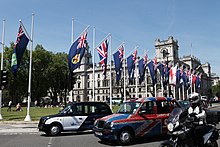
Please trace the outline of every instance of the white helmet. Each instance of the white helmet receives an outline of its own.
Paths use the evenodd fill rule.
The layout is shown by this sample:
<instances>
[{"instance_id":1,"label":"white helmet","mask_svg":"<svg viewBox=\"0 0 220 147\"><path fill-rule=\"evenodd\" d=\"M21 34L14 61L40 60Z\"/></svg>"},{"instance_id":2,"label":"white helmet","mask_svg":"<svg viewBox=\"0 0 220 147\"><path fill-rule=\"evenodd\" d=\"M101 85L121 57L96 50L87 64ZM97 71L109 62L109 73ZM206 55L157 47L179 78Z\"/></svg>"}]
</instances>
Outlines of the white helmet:
<instances>
[{"instance_id":1,"label":"white helmet","mask_svg":"<svg viewBox=\"0 0 220 147\"><path fill-rule=\"evenodd\" d=\"M195 104L199 104L201 99L201 97L199 93L193 92L195 93L190 94L188 98L190 102L190 103Z\"/></svg>"}]
</instances>

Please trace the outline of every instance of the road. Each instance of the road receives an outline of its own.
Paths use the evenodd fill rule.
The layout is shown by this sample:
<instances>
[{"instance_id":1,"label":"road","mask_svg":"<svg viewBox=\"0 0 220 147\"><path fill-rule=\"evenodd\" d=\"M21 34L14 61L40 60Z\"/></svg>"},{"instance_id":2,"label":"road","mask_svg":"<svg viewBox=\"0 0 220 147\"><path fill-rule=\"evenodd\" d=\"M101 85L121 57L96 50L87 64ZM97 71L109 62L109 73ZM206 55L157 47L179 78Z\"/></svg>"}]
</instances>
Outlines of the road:
<instances>
[{"instance_id":1,"label":"road","mask_svg":"<svg viewBox=\"0 0 220 147\"><path fill-rule=\"evenodd\" d=\"M71 147L69 146L76 147L99 147L114 146L118 146L116 145L118 144L101 142L98 138L94 137L94 136L90 130L90 132L76 133L78 132L67 133L63 133L59 136L55 137L51 137L45 136L45 134L41 132L38 132L37 127L36 129L37 123L38 122L27 124L19 122L19 123L12 124L8 123L0 123L0 146L3 147L62 147ZM141 139L136 141L131 145L129 146L136 147L158 147L161 141L167 138L163 135L162 137L146 139ZM220 106L216 106L211 109L220 110ZM220 145L220 140L218 140L218 144Z\"/></svg>"},{"instance_id":2,"label":"road","mask_svg":"<svg viewBox=\"0 0 220 147\"><path fill-rule=\"evenodd\" d=\"M99 147L114 146L118 146L115 144L111 143L106 143L102 142L91 133L65 133L60 136L56 137L48 137L43 134L37 133L10 133L6 134L0 134L0 146L3 147L62 147L90 147ZM135 142L131 145L129 146L136 147L147 147L145 146L152 147L158 147L159 145L160 139L156 140L154 139L150 141L146 139L147 140L139 140Z\"/></svg>"}]
</instances>

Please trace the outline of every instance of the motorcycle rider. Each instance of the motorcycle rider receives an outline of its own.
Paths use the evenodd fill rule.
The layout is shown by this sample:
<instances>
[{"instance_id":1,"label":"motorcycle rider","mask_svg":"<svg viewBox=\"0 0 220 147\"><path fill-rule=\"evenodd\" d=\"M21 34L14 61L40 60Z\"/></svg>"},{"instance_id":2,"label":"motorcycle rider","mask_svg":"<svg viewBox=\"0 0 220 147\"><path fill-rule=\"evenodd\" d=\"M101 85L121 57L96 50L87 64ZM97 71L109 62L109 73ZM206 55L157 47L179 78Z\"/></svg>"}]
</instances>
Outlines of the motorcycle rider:
<instances>
[{"instance_id":1,"label":"motorcycle rider","mask_svg":"<svg viewBox=\"0 0 220 147\"><path fill-rule=\"evenodd\" d=\"M204 135L206 128L205 130L206 118L206 112L202 104L201 98L200 94L196 93L192 93L191 95L190 93L188 100L189 98L190 106L188 109L188 117L196 117L194 120L193 118L194 122L192 123L196 124L195 128L193 130L192 135L193 133L193 138L195 138L196 144L200 146L203 146L203 133ZM193 113L194 115L194 116L192 115Z\"/></svg>"}]
</instances>

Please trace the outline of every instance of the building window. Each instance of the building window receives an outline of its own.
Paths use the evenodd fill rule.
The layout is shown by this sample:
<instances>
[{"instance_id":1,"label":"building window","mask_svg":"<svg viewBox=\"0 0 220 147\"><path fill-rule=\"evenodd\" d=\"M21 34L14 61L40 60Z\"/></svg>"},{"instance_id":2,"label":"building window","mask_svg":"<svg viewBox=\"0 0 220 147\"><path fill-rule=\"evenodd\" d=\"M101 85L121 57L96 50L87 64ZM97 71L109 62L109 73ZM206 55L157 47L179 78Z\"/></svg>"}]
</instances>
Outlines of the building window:
<instances>
[{"instance_id":1,"label":"building window","mask_svg":"<svg viewBox=\"0 0 220 147\"><path fill-rule=\"evenodd\" d=\"M98 78L100 78L100 74L98 74Z\"/></svg>"},{"instance_id":2,"label":"building window","mask_svg":"<svg viewBox=\"0 0 220 147\"><path fill-rule=\"evenodd\" d=\"M87 87L88 85L88 89L90 86L90 83L89 81Z\"/></svg>"},{"instance_id":3,"label":"building window","mask_svg":"<svg viewBox=\"0 0 220 147\"><path fill-rule=\"evenodd\" d=\"M87 75L87 78L90 79L90 75Z\"/></svg>"},{"instance_id":4,"label":"building window","mask_svg":"<svg viewBox=\"0 0 220 147\"><path fill-rule=\"evenodd\" d=\"M80 83L78 83L78 88L80 88Z\"/></svg>"},{"instance_id":5,"label":"building window","mask_svg":"<svg viewBox=\"0 0 220 147\"><path fill-rule=\"evenodd\" d=\"M100 81L98 81L97 85L98 83L98 87L100 87Z\"/></svg>"},{"instance_id":6,"label":"building window","mask_svg":"<svg viewBox=\"0 0 220 147\"><path fill-rule=\"evenodd\" d=\"M139 92L141 92L141 88L139 88Z\"/></svg>"},{"instance_id":7,"label":"building window","mask_svg":"<svg viewBox=\"0 0 220 147\"><path fill-rule=\"evenodd\" d=\"M97 101L100 101L100 96L97 96Z\"/></svg>"}]
</instances>

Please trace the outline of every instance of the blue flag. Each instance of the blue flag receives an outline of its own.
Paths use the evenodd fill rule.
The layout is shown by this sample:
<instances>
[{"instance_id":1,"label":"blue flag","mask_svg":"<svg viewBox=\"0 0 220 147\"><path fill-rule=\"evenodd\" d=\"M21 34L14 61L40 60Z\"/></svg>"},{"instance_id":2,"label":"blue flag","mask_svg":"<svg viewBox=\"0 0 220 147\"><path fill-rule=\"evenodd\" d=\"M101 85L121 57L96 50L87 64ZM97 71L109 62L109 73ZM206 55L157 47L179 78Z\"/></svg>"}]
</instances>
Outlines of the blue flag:
<instances>
[{"instance_id":1,"label":"blue flag","mask_svg":"<svg viewBox=\"0 0 220 147\"><path fill-rule=\"evenodd\" d=\"M137 51L134 52L134 53L127 58L127 66L128 70L129 80L133 80L134 78L134 76L135 64Z\"/></svg>"},{"instance_id":2,"label":"blue flag","mask_svg":"<svg viewBox=\"0 0 220 147\"><path fill-rule=\"evenodd\" d=\"M140 75L139 81L140 85L144 80L146 67L147 59L147 55L145 55L141 60L140 59L138 63L139 71L139 77Z\"/></svg>"},{"instance_id":3,"label":"blue flag","mask_svg":"<svg viewBox=\"0 0 220 147\"><path fill-rule=\"evenodd\" d=\"M124 53L124 48L122 45L118 50L118 51L113 54L115 66L116 74L116 81L119 81L121 78L122 65L122 61Z\"/></svg>"},{"instance_id":4,"label":"blue flag","mask_svg":"<svg viewBox=\"0 0 220 147\"><path fill-rule=\"evenodd\" d=\"M68 60L69 69L71 73L77 68L81 65L81 61L83 57L85 52L85 48L87 47L87 40L86 42L87 35L87 31L85 31L82 35L78 37L78 38L72 45L69 51Z\"/></svg>"},{"instance_id":5,"label":"blue flag","mask_svg":"<svg viewBox=\"0 0 220 147\"><path fill-rule=\"evenodd\" d=\"M156 78L155 74L156 76L155 72L154 67L155 69L154 64L154 62L151 60L148 64L148 66L150 73L152 81L152 84L155 85L157 81Z\"/></svg>"},{"instance_id":6,"label":"blue flag","mask_svg":"<svg viewBox=\"0 0 220 147\"><path fill-rule=\"evenodd\" d=\"M16 43L15 43L12 55L11 66L13 74L16 74L20 65L21 60L26 48L28 44L29 40L25 34L23 30L21 25L20 25L17 37Z\"/></svg>"}]
</instances>

